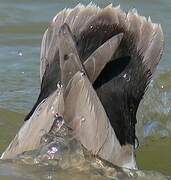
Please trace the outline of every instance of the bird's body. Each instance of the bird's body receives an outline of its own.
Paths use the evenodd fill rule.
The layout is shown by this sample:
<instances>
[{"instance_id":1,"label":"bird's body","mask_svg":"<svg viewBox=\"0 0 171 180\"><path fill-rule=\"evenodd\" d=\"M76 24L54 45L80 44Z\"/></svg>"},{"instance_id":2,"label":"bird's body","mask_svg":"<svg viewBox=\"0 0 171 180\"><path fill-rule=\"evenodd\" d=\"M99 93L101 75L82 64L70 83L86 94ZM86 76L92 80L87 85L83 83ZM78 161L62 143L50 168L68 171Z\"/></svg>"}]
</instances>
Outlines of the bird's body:
<instances>
[{"instance_id":1,"label":"bird's body","mask_svg":"<svg viewBox=\"0 0 171 180\"><path fill-rule=\"evenodd\" d=\"M135 129L136 121L136 115L139 104L144 94L153 73L160 60L163 50L163 33L160 25L155 24L143 17L138 15L136 11L132 10L126 13L118 7L107 6L106 8L101 9L93 5L84 6L79 5L72 9L63 10L54 17L53 21L45 33L42 41L40 73L41 85L41 91L37 101L29 114L25 118L26 121L23 127L32 122L38 122L34 114L39 110L38 106L44 99L50 108L54 102L49 100L58 90L58 81L62 83L61 100L55 101L55 105L60 107L54 111L63 117L66 124L74 133L77 140L89 151L93 154L116 165L131 168L136 168L136 163L134 155L134 149L136 137ZM29 148L23 147L17 147L21 151L15 150L15 153L8 150L12 148L15 143L13 141L10 147L4 154L3 158L10 158L23 151L34 149L39 146L40 138L37 138L37 146L32 146L31 141ZM40 127L47 132L50 131L50 126L45 126L48 122L53 122L51 115L47 114L42 115L46 106L40 111L40 116L43 122L47 122ZM31 139L31 135L26 137ZM27 129L29 132L34 130Z\"/></svg>"}]
</instances>

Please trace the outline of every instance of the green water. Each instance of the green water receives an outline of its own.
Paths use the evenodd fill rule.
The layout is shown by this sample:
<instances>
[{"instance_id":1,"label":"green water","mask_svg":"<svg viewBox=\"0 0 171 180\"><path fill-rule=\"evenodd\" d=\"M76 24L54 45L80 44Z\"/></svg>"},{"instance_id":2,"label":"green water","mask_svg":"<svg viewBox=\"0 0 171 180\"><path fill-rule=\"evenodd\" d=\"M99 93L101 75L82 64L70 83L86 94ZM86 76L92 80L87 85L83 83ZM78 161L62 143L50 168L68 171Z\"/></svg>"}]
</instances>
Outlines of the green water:
<instances>
[{"instance_id":1,"label":"green water","mask_svg":"<svg viewBox=\"0 0 171 180\"><path fill-rule=\"evenodd\" d=\"M0 153L2 153L5 149L8 144L9 144L11 139L12 139L19 128L22 122L24 116L18 113L15 113L11 111L0 109Z\"/></svg>"},{"instance_id":2,"label":"green water","mask_svg":"<svg viewBox=\"0 0 171 180\"><path fill-rule=\"evenodd\" d=\"M39 59L41 39L49 23L57 12L66 7L74 7L79 1L43 0L22 0L0 0L0 151L1 153L14 136L21 124L24 116L32 107L38 95L40 83L39 78ZM141 145L137 152L138 166L144 170L154 170L163 173L167 175L171 175L171 92L171 64L170 60L171 56L171 4L170 0L124 0L108 1L96 0L95 3L102 7L112 2L115 5L120 4L123 9L127 10L133 7L137 8L140 14L152 17L152 21L157 22L162 24L163 29L165 36L165 51L162 60L159 65L149 89L139 109L137 116L138 120L137 133ZM21 165L9 162L0 162L0 179L52 179L53 175L57 170L58 174L58 179L66 179L69 177L75 179L98 179L98 176L90 175L87 170L84 173L71 169L64 171L56 169L50 166L45 167ZM87 4L90 1L82 0L81 3ZM158 174L156 177L160 177ZM106 179L102 177L100 179Z\"/></svg>"}]
</instances>

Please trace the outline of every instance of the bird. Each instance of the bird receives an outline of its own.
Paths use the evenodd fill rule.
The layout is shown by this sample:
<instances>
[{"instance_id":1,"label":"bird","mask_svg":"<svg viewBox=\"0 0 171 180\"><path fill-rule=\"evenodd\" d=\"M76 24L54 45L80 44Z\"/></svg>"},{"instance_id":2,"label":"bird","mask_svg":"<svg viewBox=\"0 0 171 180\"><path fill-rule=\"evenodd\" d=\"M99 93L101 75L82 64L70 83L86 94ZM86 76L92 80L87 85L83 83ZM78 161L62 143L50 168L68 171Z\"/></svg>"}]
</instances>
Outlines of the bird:
<instances>
[{"instance_id":1,"label":"bird","mask_svg":"<svg viewBox=\"0 0 171 180\"><path fill-rule=\"evenodd\" d=\"M57 14L43 36L41 49L40 62L40 76L41 84L40 93L36 102L29 114L25 118L23 126L15 138L4 153L2 158L10 158L19 153L39 147L41 138L45 134L51 129L54 119L56 113L63 118L65 122L74 133L77 140L91 153L115 165L132 169L136 169L137 165L135 157L136 131L136 114L140 103L148 87L148 85L162 56L164 47L164 35L160 24L152 23L151 18L146 19L145 17L139 15L136 9L125 12L118 6L109 5L104 8L100 8L93 4L85 6L80 4L71 9L64 9ZM16 141L20 144L20 148L16 146ZM45 130L40 134L41 128ZM31 141L25 141L25 137ZM36 141L32 142L33 136Z\"/></svg>"}]
</instances>

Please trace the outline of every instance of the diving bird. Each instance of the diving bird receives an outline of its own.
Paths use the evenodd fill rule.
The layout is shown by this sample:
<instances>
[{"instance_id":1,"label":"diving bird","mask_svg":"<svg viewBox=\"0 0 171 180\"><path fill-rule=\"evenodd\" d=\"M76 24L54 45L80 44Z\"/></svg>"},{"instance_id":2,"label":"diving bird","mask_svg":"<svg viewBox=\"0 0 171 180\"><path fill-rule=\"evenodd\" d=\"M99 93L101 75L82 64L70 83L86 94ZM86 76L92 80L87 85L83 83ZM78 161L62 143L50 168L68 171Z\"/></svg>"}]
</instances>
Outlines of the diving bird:
<instances>
[{"instance_id":1,"label":"diving bird","mask_svg":"<svg viewBox=\"0 0 171 180\"><path fill-rule=\"evenodd\" d=\"M74 9L65 9L57 14L43 36L40 61L40 69L41 89L37 101L30 112L25 118L25 122L19 133L16 137L18 141L13 141L4 153L2 158L10 158L22 152L34 149L40 146L41 137L50 131L54 118L52 115L57 113L63 117L65 122L73 131L77 140L91 153L118 166L137 169L134 150L136 138L136 133L135 128L137 120L136 115L139 104L142 99L157 65L161 58L163 52L164 40L162 29L160 25L152 23L150 17L148 20L144 17L140 16L135 9L131 10L126 13L121 10L119 6L115 7L110 5L102 9L92 4L86 6L78 4ZM34 137L34 143L31 141ZM55 106L55 109L50 109Z\"/></svg>"},{"instance_id":2,"label":"diving bird","mask_svg":"<svg viewBox=\"0 0 171 180\"><path fill-rule=\"evenodd\" d=\"M69 25L76 43L78 54L82 63L98 48L105 42L112 37L121 33L124 35L118 49L113 54L110 60L93 84L98 96L102 103L118 138L121 144L135 144L135 135L136 113L140 102L150 81L151 77L154 72L163 52L164 41L162 29L160 25L152 23L150 17L148 20L144 17L140 16L135 9L131 10L127 13L121 10L119 6L115 7L110 5L103 9L91 4L87 6L79 5L72 9L65 9L55 16L52 23L45 33L42 42L41 54L40 77L42 81L40 94L36 103L31 112L26 116L25 120L27 120L34 111L37 106L42 100L50 95L56 89L56 85L61 79L60 64L59 66L58 34L60 27L65 23ZM107 51L97 57L102 59L107 56L109 51Z\"/></svg>"}]
</instances>

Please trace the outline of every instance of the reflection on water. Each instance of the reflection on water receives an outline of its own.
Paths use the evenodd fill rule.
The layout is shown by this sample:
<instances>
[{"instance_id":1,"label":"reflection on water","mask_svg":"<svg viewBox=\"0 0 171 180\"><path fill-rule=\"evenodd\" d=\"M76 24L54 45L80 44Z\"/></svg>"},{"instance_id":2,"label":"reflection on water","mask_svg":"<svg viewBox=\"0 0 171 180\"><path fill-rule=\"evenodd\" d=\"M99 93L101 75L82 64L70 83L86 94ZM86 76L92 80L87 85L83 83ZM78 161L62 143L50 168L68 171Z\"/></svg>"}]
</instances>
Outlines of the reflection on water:
<instances>
[{"instance_id":1,"label":"reflection on water","mask_svg":"<svg viewBox=\"0 0 171 180\"><path fill-rule=\"evenodd\" d=\"M42 36L53 16L60 10L66 7L72 7L79 3L75 0L73 1L50 0L52 1L40 0L35 1L31 0L18 1L20 0L0 0L0 107L7 110L0 110L0 151L1 153L17 131L22 121L24 113L30 110L38 95L40 82L39 79L39 59L40 47ZM140 168L151 170L156 170L171 175L171 144L170 140L171 136L171 67L170 59L171 55L171 12L170 14L171 5L170 0L144 0L138 1L130 0L129 2L124 0L117 1L111 0L95 0L94 2L103 7L112 2L117 5L119 4L126 10L133 7L137 8L140 13L146 16L151 16L153 21L161 23L165 34L166 43L165 48L165 53L156 73L154 80L150 85L150 87L139 109L137 117L138 121L137 130L137 134L142 145L137 152L138 160ZM0 162L0 179L30 179L52 179L56 178L61 179L106 179L109 174L106 175L102 169L94 168L84 163L78 167L75 166L63 169L53 165L28 165L18 162ZM160 174L146 171L144 175L141 171L139 179L165 179ZM80 2L87 4L89 0L81 0ZM10 111L15 111L20 113L13 113Z\"/></svg>"},{"instance_id":2,"label":"reflection on water","mask_svg":"<svg viewBox=\"0 0 171 180\"><path fill-rule=\"evenodd\" d=\"M163 75L162 73L161 75L153 81L150 85L149 89L146 94L143 101L142 102L138 111L138 120L139 118L138 125L138 132L139 138L140 140L144 138L144 137L153 136L151 135L162 137L166 137L170 138L171 136L171 120L170 122L171 116L171 93L169 88L169 85L165 84L165 82L161 83L160 79ZM170 77L171 73L167 72L163 74L166 75L164 76Z\"/></svg>"}]
</instances>

